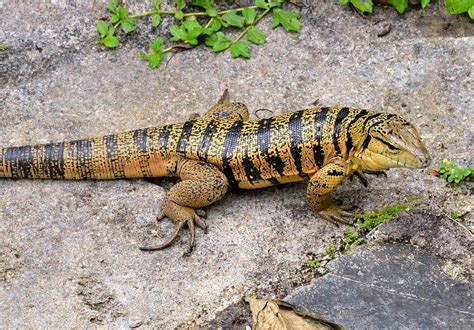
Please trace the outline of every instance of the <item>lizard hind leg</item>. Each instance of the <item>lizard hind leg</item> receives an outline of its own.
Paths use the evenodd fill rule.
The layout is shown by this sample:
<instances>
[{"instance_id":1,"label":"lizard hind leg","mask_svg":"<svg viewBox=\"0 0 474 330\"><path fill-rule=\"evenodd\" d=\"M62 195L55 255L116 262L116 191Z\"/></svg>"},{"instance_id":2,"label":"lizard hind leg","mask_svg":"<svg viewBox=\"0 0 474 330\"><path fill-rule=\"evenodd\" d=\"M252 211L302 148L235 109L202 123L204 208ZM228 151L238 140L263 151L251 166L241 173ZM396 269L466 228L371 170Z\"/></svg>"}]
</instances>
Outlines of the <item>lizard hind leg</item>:
<instances>
[{"instance_id":1,"label":"lizard hind leg","mask_svg":"<svg viewBox=\"0 0 474 330\"><path fill-rule=\"evenodd\" d=\"M232 121L245 120L249 120L249 115L248 108L244 104L235 102L229 102L229 95L227 89L226 89L216 105L209 109L202 117L197 113L193 113L189 116L188 120L196 120L200 119L207 120L228 120Z\"/></svg>"},{"instance_id":2,"label":"lizard hind leg","mask_svg":"<svg viewBox=\"0 0 474 330\"><path fill-rule=\"evenodd\" d=\"M242 120L249 120L249 114L248 109L243 103L233 102L229 102L229 94L227 88L223 94L220 98L217 104L207 111L202 117L202 119L209 120L229 120L233 121Z\"/></svg>"},{"instance_id":3,"label":"lizard hind leg","mask_svg":"<svg viewBox=\"0 0 474 330\"><path fill-rule=\"evenodd\" d=\"M187 225L190 231L190 240L185 254L189 254L192 250L195 244L195 225L204 230L208 229L206 223L202 217L206 214L201 208L208 206L220 199L224 196L227 191L228 185L227 179L223 173L218 170L215 166L201 161L178 158L175 176L176 175L180 177L182 181L173 186L168 192L163 202L162 207L163 214L168 218L176 223L176 228L173 234L161 245L140 247L140 249L146 251L159 250L168 247L176 240L185 224Z\"/></svg>"}]
</instances>

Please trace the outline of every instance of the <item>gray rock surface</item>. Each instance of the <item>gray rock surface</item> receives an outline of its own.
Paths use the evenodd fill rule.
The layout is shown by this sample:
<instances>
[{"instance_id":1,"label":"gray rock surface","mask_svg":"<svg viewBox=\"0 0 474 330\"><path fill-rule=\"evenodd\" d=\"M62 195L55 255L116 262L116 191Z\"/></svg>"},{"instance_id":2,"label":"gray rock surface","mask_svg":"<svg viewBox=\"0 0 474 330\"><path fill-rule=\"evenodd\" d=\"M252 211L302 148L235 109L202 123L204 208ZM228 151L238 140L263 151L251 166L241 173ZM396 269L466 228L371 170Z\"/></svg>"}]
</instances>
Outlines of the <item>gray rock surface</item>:
<instances>
[{"instance_id":1,"label":"gray rock surface","mask_svg":"<svg viewBox=\"0 0 474 330\"><path fill-rule=\"evenodd\" d=\"M470 283L455 281L443 274L439 260L423 250L410 245L394 244L396 245L384 244L385 245L364 246L351 253L345 255L330 264L330 273L316 280L313 284L300 288L284 300L333 321L347 329L371 328L443 329L447 328L468 329L474 327L474 286Z\"/></svg>"},{"instance_id":2,"label":"gray rock surface","mask_svg":"<svg viewBox=\"0 0 474 330\"><path fill-rule=\"evenodd\" d=\"M216 102L224 88L229 88L233 100L244 101L250 109L267 108L279 113L304 108L318 98L325 105L338 104L399 113L417 125L433 157L434 164L447 157L466 163L471 155L473 140L472 107L473 26L466 17L456 17L439 12L434 5L423 11L411 10L401 17L392 9L378 8L374 15L366 20L336 2L313 1L301 9L303 28L300 34L290 35L280 29L270 30L268 18L260 26L269 35L264 47L252 47L252 60L232 60L229 54L214 54L202 47L176 55L160 70L150 70L136 53L147 48L155 33L162 33L172 20L167 20L158 31L152 31L143 21L136 32L115 51L103 50L96 42L95 21L105 14L105 3L90 1L71 2L61 0L48 3L29 1L2 1L2 25L0 41L11 48L0 54L0 146L47 142L113 133L125 130L182 121L195 112L203 113ZM304 201L305 184L299 184L256 191L232 192L209 210L209 234L198 232L196 252L189 258L182 258L186 235L170 249L154 253L141 253L135 246L145 241L162 239L173 230L169 222L156 223L155 218L165 191L162 187L143 181L83 182L58 182L1 180L0 185L0 311L3 327L83 327L99 324L118 327L152 326L170 328L191 322L206 324L221 310L238 301L242 295L258 292L270 295L289 291L300 281L302 266L311 254L320 254L325 245L339 240L344 230L315 216ZM454 188L446 187L428 169L420 171L392 170L387 179L374 177L368 190L356 182L347 182L335 193L338 198L357 205L363 211L401 201L408 195L423 195L432 209L472 211L472 188L468 185ZM379 38L381 20L393 27L388 35ZM132 12L142 11L147 5L132 5ZM472 225L469 215L464 220Z\"/></svg>"}]
</instances>

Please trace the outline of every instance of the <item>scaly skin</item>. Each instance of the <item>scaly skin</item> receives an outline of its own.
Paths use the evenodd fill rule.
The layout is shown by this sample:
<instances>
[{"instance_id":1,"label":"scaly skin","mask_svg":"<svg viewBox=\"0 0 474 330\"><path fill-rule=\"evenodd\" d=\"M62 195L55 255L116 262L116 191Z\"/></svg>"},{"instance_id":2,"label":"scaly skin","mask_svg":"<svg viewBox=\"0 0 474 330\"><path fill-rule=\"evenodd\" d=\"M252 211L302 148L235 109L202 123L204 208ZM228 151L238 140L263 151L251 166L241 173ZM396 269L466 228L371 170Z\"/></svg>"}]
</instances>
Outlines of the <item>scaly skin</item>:
<instances>
[{"instance_id":1,"label":"scaly skin","mask_svg":"<svg viewBox=\"0 0 474 330\"><path fill-rule=\"evenodd\" d=\"M260 120L249 120L247 108L242 103L228 103L228 96L225 92L219 103L208 111L203 117L183 123L135 130L119 134L74 141L0 149L0 177L11 178L92 180L177 176L183 180L171 188L163 201L162 216L166 216L177 223L176 232L168 241L158 247L144 247L143 250L161 249L171 244L185 223L192 230L188 253L194 245L194 225L206 229L201 208L208 206L224 196L229 186L244 189L253 189L309 179L307 198L311 206L325 219L348 222L345 218L351 214L336 206L330 199L330 192L350 175L355 173L365 181L364 173L379 173L394 167L421 168L429 165L431 159L415 128L398 115L349 108L329 107L317 107Z\"/></svg>"}]
</instances>

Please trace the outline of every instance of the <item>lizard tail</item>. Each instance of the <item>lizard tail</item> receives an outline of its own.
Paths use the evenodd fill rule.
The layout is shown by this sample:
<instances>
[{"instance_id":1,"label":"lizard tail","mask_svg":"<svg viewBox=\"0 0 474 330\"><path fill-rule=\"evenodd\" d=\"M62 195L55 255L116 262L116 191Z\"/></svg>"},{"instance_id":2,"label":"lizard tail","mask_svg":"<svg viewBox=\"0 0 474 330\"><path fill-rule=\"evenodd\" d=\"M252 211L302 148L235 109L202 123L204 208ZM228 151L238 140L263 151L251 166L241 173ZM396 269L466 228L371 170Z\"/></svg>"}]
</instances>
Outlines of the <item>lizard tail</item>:
<instances>
[{"instance_id":1,"label":"lizard tail","mask_svg":"<svg viewBox=\"0 0 474 330\"><path fill-rule=\"evenodd\" d=\"M0 178L4 178L7 177L6 174L5 166L3 161L4 157L3 156L4 152L2 148L0 148Z\"/></svg>"},{"instance_id":2,"label":"lizard tail","mask_svg":"<svg viewBox=\"0 0 474 330\"><path fill-rule=\"evenodd\" d=\"M97 180L131 178L155 177L168 176L172 174L173 164L170 160L173 156L159 148L153 148L152 141L160 135L164 135L161 128L157 128L150 137L146 133L153 129L143 129L112 135L79 140L44 144L19 146L15 147L0 148L0 177L9 178L44 179L69 179L73 180L92 179ZM165 147L169 144L162 143Z\"/></svg>"}]
</instances>

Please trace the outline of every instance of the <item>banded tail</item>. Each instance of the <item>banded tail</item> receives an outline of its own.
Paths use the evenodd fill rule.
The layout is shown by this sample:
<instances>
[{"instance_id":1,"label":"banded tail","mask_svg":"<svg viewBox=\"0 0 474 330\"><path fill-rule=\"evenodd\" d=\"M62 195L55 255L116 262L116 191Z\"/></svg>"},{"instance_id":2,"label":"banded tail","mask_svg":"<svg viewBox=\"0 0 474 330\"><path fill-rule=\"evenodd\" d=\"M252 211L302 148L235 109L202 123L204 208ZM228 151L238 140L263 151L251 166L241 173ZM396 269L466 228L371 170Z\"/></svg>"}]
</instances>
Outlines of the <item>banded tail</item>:
<instances>
[{"instance_id":1,"label":"banded tail","mask_svg":"<svg viewBox=\"0 0 474 330\"><path fill-rule=\"evenodd\" d=\"M133 130L118 134L74 141L4 148L0 148L0 177L9 178L50 179L69 179L73 180L90 179L110 179L156 177L169 175L169 171L166 167L166 159L170 156L168 152L169 146L168 140L174 131L178 135L182 124Z\"/></svg>"}]
</instances>

